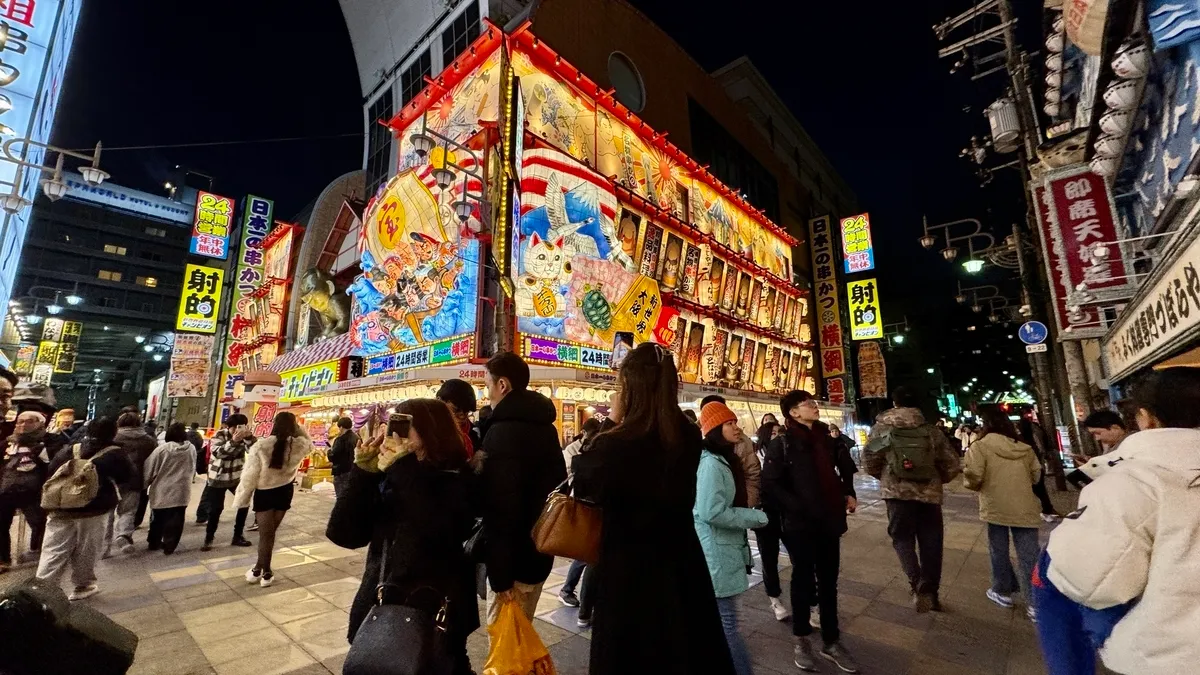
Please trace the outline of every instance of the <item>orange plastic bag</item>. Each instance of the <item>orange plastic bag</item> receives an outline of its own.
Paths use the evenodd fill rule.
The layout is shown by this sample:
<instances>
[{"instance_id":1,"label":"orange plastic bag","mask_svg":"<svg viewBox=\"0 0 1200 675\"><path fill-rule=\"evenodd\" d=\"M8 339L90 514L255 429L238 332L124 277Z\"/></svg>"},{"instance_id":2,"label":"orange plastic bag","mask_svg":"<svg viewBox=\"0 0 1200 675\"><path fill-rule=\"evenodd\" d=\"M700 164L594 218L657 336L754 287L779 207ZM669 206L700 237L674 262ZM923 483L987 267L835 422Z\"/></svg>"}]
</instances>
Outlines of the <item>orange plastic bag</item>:
<instances>
[{"instance_id":1,"label":"orange plastic bag","mask_svg":"<svg viewBox=\"0 0 1200 675\"><path fill-rule=\"evenodd\" d=\"M550 656L531 623L515 601L506 601L500 607L497 618L487 629L490 637L490 652L484 667L484 675L557 675Z\"/></svg>"}]
</instances>

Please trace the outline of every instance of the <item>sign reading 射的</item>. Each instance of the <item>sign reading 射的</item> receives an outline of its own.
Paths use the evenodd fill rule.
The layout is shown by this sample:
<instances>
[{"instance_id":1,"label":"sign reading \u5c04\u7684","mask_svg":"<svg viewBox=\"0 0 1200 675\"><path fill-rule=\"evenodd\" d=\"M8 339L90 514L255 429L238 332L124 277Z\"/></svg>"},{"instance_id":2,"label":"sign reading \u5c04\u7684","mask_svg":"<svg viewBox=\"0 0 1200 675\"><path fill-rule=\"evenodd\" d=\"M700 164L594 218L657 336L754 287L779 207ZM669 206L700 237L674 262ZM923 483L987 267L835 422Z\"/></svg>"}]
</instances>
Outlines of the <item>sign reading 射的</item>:
<instances>
[{"instance_id":1,"label":"sign reading \u5c04\u7684","mask_svg":"<svg viewBox=\"0 0 1200 675\"><path fill-rule=\"evenodd\" d=\"M193 223L193 231L189 251L193 254L225 260L228 256L228 246L234 213L234 204L232 199L204 191L198 191Z\"/></svg>"},{"instance_id":2,"label":"sign reading \u5c04\u7684","mask_svg":"<svg viewBox=\"0 0 1200 675\"><path fill-rule=\"evenodd\" d=\"M340 380L342 359L335 359L328 361L306 366L281 373L281 385L278 401L283 402L290 402L310 398L315 388L324 387Z\"/></svg>"},{"instance_id":3,"label":"sign reading \u5c04\u7684","mask_svg":"<svg viewBox=\"0 0 1200 675\"><path fill-rule=\"evenodd\" d=\"M176 327L177 331L215 334L224 276L223 269L192 264L186 264L183 289L178 310Z\"/></svg>"},{"instance_id":4,"label":"sign reading \u5c04\u7684","mask_svg":"<svg viewBox=\"0 0 1200 675\"><path fill-rule=\"evenodd\" d=\"M869 279L847 282L847 296L850 310L851 326L851 339L856 340L882 339L884 334L876 279Z\"/></svg>"},{"instance_id":5,"label":"sign reading \u5c04\u7684","mask_svg":"<svg viewBox=\"0 0 1200 675\"><path fill-rule=\"evenodd\" d=\"M845 403L845 383L841 378L846 372L846 353L840 316L837 268L835 264L829 217L823 216L809 220L810 244L813 262L814 299L817 316L818 338L823 375L825 379L827 397L833 404Z\"/></svg>"},{"instance_id":6,"label":"sign reading \u5c04\u7684","mask_svg":"<svg viewBox=\"0 0 1200 675\"><path fill-rule=\"evenodd\" d=\"M467 361L474 353L474 334L451 337L445 340L415 348L373 357L366 359L363 367L365 376L369 376L435 365L447 365Z\"/></svg>"},{"instance_id":7,"label":"sign reading \u5c04\u7684","mask_svg":"<svg viewBox=\"0 0 1200 675\"><path fill-rule=\"evenodd\" d=\"M850 274L872 270L875 266L872 240L871 236L869 214L866 213L842 219L840 223L844 255L844 268L846 273Z\"/></svg>"}]
</instances>

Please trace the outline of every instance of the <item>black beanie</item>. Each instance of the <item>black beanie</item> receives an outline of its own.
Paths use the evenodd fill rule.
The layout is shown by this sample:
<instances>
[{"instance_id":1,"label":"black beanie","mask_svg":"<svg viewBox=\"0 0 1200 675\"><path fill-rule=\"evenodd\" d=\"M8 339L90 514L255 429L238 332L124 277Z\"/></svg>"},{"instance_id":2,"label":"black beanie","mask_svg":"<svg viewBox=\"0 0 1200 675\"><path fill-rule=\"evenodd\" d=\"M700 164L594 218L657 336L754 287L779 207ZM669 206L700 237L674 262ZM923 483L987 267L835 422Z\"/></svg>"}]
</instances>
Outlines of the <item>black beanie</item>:
<instances>
[{"instance_id":1,"label":"black beanie","mask_svg":"<svg viewBox=\"0 0 1200 675\"><path fill-rule=\"evenodd\" d=\"M470 413L476 411L476 398L474 388L466 381L459 379L449 379L442 384L436 393L436 398L445 402L453 404L459 412Z\"/></svg>"}]
</instances>

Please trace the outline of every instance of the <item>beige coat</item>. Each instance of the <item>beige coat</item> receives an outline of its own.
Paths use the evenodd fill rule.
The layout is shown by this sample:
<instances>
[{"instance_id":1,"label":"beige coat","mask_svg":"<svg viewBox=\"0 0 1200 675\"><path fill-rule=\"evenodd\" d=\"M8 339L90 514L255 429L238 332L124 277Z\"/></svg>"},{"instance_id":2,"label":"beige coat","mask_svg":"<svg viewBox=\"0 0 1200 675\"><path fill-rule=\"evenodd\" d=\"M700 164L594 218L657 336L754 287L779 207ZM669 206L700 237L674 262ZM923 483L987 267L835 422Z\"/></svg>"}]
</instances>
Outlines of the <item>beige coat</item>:
<instances>
[{"instance_id":1,"label":"beige coat","mask_svg":"<svg viewBox=\"0 0 1200 675\"><path fill-rule=\"evenodd\" d=\"M1031 489L1040 477L1041 466L1031 446L995 433L989 433L971 445L966 454L963 472L965 488L980 492L979 507L981 520L993 524L1011 527L1037 528L1041 525L1041 509L1039 501Z\"/></svg>"},{"instance_id":2,"label":"beige coat","mask_svg":"<svg viewBox=\"0 0 1200 675\"><path fill-rule=\"evenodd\" d=\"M746 486L748 508L758 508L760 504L761 474L761 465L753 444L749 437L745 436L735 447L735 453L742 464Z\"/></svg>"}]
</instances>

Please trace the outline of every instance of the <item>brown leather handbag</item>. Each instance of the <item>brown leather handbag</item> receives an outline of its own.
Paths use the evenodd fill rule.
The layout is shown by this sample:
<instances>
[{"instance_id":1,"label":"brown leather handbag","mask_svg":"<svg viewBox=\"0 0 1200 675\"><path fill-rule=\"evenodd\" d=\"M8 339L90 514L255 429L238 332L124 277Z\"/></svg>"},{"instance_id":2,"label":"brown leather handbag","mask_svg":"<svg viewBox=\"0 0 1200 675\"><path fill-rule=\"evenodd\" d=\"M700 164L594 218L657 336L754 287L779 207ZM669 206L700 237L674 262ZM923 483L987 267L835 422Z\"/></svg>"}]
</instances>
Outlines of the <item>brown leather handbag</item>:
<instances>
[{"instance_id":1,"label":"brown leather handbag","mask_svg":"<svg viewBox=\"0 0 1200 675\"><path fill-rule=\"evenodd\" d=\"M550 494L532 530L532 538L537 550L542 553L581 561L588 564L598 563L602 525L601 508L570 496L570 480L565 480Z\"/></svg>"}]
</instances>

